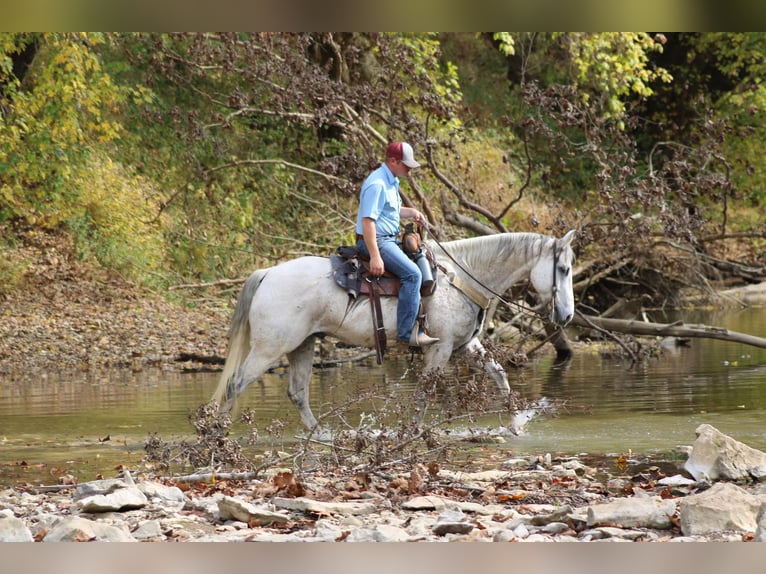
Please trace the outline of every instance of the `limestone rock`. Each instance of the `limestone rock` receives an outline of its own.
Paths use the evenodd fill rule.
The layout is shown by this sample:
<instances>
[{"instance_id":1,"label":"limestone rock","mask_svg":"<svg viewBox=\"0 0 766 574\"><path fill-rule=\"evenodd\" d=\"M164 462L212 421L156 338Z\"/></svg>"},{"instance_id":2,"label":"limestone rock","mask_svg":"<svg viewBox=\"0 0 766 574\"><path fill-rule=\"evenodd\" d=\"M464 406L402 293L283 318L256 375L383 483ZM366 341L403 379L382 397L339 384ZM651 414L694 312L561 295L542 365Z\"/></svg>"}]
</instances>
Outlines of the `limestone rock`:
<instances>
[{"instance_id":1,"label":"limestone rock","mask_svg":"<svg viewBox=\"0 0 766 574\"><path fill-rule=\"evenodd\" d=\"M657 484L665 486L677 487L680 486L691 486L697 483L693 480L689 479L677 473L676 475L665 477L657 481Z\"/></svg>"},{"instance_id":2,"label":"limestone rock","mask_svg":"<svg viewBox=\"0 0 766 574\"><path fill-rule=\"evenodd\" d=\"M697 437L688 459L685 464L685 469L697 480L705 479L714 480L720 479L727 480L735 480L755 478L760 479L766 477L766 453L748 446L722 433L708 423L697 426L696 433Z\"/></svg>"},{"instance_id":3,"label":"limestone rock","mask_svg":"<svg viewBox=\"0 0 766 574\"><path fill-rule=\"evenodd\" d=\"M766 502L761 504L756 520L756 525L755 542L766 542Z\"/></svg>"},{"instance_id":4,"label":"limestone rock","mask_svg":"<svg viewBox=\"0 0 766 574\"><path fill-rule=\"evenodd\" d=\"M106 495L121 489L127 488L131 486L122 479L104 479L78 484L75 488L72 497L75 501L98 495Z\"/></svg>"},{"instance_id":5,"label":"limestone rock","mask_svg":"<svg viewBox=\"0 0 766 574\"><path fill-rule=\"evenodd\" d=\"M79 517L69 517L59 521L46 535L43 539L44 542L83 542L92 541L115 542L133 542L137 541L124 529Z\"/></svg>"},{"instance_id":6,"label":"limestone rock","mask_svg":"<svg viewBox=\"0 0 766 574\"><path fill-rule=\"evenodd\" d=\"M32 533L22 520L16 517L9 511L0 512L0 542L32 542L33 538Z\"/></svg>"},{"instance_id":7,"label":"limestone rock","mask_svg":"<svg viewBox=\"0 0 766 574\"><path fill-rule=\"evenodd\" d=\"M450 510L441 513L438 518L432 529L434 533L440 536L447 534L467 534L473 531L474 525L467 521L463 512L458 510Z\"/></svg>"},{"instance_id":8,"label":"limestone rock","mask_svg":"<svg viewBox=\"0 0 766 574\"><path fill-rule=\"evenodd\" d=\"M148 502L146 497L137 487L129 487L125 488L120 488L107 494L99 494L81 499L76 503L82 513L94 513L131 510L144 507Z\"/></svg>"},{"instance_id":9,"label":"limestone rock","mask_svg":"<svg viewBox=\"0 0 766 574\"><path fill-rule=\"evenodd\" d=\"M162 527L158 520L149 520L141 523L131 534L136 540L163 539Z\"/></svg>"},{"instance_id":10,"label":"limestone rock","mask_svg":"<svg viewBox=\"0 0 766 574\"><path fill-rule=\"evenodd\" d=\"M177 502L185 502L189 499L177 486L169 486L153 481L144 481L138 483L137 488L149 499L159 499L164 501Z\"/></svg>"},{"instance_id":11,"label":"limestone rock","mask_svg":"<svg viewBox=\"0 0 766 574\"><path fill-rule=\"evenodd\" d=\"M322 515L331 515L335 514L348 515L356 515L371 514L377 511L376 505L369 503L347 502L324 502L312 500L308 498L276 498L272 501L276 507L285 509L302 511Z\"/></svg>"},{"instance_id":12,"label":"limestone rock","mask_svg":"<svg viewBox=\"0 0 766 574\"><path fill-rule=\"evenodd\" d=\"M431 496L420 496L414 497L402 503L402 508L406 510L418 511L423 510L440 510L446 508L448 501L438 496L429 495Z\"/></svg>"},{"instance_id":13,"label":"limestone rock","mask_svg":"<svg viewBox=\"0 0 766 574\"><path fill-rule=\"evenodd\" d=\"M761 497L750 494L742 488L730 483L718 483L702 493L691 495L681 500L679 505L681 529L684 535L689 536L729 530L752 532L756 530L757 525L756 521L762 501Z\"/></svg>"},{"instance_id":14,"label":"limestone rock","mask_svg":"<svg viewBox=\"0 0 766 574\"><path fill-rule=\"evenodd\" d=\"M246 523L255 522L262 526L269 526L275 524L284 524L289 520L286 515L275 512L261 506L258 506L236 498L228 496L225 496L218 500L218 509L220 518L223 520L235 519Z\"/></svg>"},{"instance_id":15,"label":"limestone rock","mask_svg":"<svg viewBox=\"0 0 766 574\"><path fill-rule=\"evenodd\" d=\"M618 525L624 528L641 527L660 529L669 529L673 525L670 519L675 513L677 504L672 500L664 500L659 497L652 497L644 498L630 497L632 498L616 499L608 503L594 505L588 508L587 519L587 526L604 525Z\"/></svg>"}]
</instances>

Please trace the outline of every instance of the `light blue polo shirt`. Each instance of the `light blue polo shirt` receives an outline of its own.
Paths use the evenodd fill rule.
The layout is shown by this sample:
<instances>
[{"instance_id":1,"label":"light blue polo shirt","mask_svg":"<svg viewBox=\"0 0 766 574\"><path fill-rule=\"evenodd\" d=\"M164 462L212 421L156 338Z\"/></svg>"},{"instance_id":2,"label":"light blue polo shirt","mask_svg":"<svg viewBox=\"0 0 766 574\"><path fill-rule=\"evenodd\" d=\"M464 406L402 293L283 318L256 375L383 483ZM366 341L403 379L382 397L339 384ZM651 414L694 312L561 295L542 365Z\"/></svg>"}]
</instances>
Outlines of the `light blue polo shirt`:
<instances>
[{"instance_id":1,"label":"light blue polo shirt","mask_svg":"<svg viewBox=\"0 0 766 574\"><path fill-rule=\"evenodd\" d=\"M395 236L399 234L400 228L400 212L402 201L399 192L399 181L385 164L381 164L381 166L370 174L363 183L360 194L360 202L356 225L356 233L362 235L362 219L368 217L374 220L376 224L376 236Z\"/></svg>"}]
</instances>

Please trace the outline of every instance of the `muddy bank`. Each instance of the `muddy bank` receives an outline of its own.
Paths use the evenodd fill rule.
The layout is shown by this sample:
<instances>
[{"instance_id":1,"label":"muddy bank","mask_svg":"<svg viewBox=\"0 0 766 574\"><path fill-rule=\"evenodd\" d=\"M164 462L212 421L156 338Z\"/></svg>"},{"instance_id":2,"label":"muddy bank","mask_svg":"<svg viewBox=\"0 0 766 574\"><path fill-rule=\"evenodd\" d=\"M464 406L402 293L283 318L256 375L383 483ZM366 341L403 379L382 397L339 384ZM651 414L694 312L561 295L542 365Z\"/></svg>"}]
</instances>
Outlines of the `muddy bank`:
<instances>
[{"instance_id":1,"label":"muddy bank","mask_svg":"<svg viewBox=\"0 0 766 574\"><path fill-rule=\"evenodd\" d=\"M12 253L25 271L15 288L0 293L0 374L25 375L40 372L80 371L102 368L125 368L140 369L148 365L171 369L182 368L175 359L182 353L202 355L225 355L230 311L220 306L194 309L170 303L158 294L139 288L116 275L77 260L70 241L66 237L39 233L27 238L26 244Z\"/></svg>"}]
</instances>

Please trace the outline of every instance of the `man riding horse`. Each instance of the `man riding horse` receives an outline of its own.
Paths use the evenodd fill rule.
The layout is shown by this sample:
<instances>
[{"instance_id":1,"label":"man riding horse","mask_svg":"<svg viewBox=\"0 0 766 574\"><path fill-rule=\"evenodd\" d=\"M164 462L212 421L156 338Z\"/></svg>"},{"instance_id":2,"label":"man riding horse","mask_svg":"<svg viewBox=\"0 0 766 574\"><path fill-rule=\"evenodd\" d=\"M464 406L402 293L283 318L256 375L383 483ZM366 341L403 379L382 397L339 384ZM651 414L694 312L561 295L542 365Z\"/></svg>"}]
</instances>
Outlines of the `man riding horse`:
<instances>
[{"instance_id":1,"label":"man riding horse","mask_svg":"<svg viewBox=\"0 0 766 574\"><path fill-rule=\"evenodd\" d=\"M387 145L385 162L368 176L362 185L356 225L357 248L364 255L370 257L369 270L372 277L380 277L386 270L397 276L401 283L398 297L397 316L397 329L398 341L401 346L422 347L436 343L440 340L426 334L418 318L422 274L417 264L402 250L398 239L401 219L413 219L420 225L426 225L425 216L417 209L403 206L399 190L399 178L408 176L410 170L421 166L414 158L413 148L407 143L397 141Z\"/></svg>"}]
</instances>

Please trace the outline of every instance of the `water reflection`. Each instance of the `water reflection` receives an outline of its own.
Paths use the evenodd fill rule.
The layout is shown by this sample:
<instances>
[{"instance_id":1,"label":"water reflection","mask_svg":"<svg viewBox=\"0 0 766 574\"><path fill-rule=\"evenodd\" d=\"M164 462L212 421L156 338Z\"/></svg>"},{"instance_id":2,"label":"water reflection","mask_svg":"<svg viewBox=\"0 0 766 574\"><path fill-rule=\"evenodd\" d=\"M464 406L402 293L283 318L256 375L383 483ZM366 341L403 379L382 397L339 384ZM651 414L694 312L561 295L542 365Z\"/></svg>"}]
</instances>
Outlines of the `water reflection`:
<instances>
[{"instance_id":1,"label":"water reflection","mask_svg":"<svg viewBox=\"0 0 766 574\"><path fill-rule=\"evenodd\" d=\"M510 375L512 386L528 399L547 398L565 402L557 416L534 419L527 427L527 433L501 447L518 454L549 452L587 452L591 454L664 451L693 442L696 425L706 422L758 449L766 450L766 350L715 340L692 339L687 346L669 346L661 357L632 368L623 360L604 357L589 347L578 348L571 361L561 364L546 356ZM0 486L29 478L54 483L56 473L72 473L83 479L92 479L98 471L112 476L114 465L141 461L144 441L153 432L168 440L194 436L187 416L210 398L217 383L217 373L182 374L162 371L85 373L63 376L53 374L15 378L0 378ZM390 359L381 367L372 360L315 372L311 385L312 408L320 414L353 397L372 390L408 402L414 389L415 373L405 359ZM277 370L249 388L241 402L257 411L257 426L263 429L276 418L287 422L286 437L301 431L297 413L286 397L287 375ZM766 309L749 309L745 312L697 314L685 317L685 321L715 325L766 338ZM488 426L497 425L497 419L485 421Z\"/></svg>"}]
</instances>

